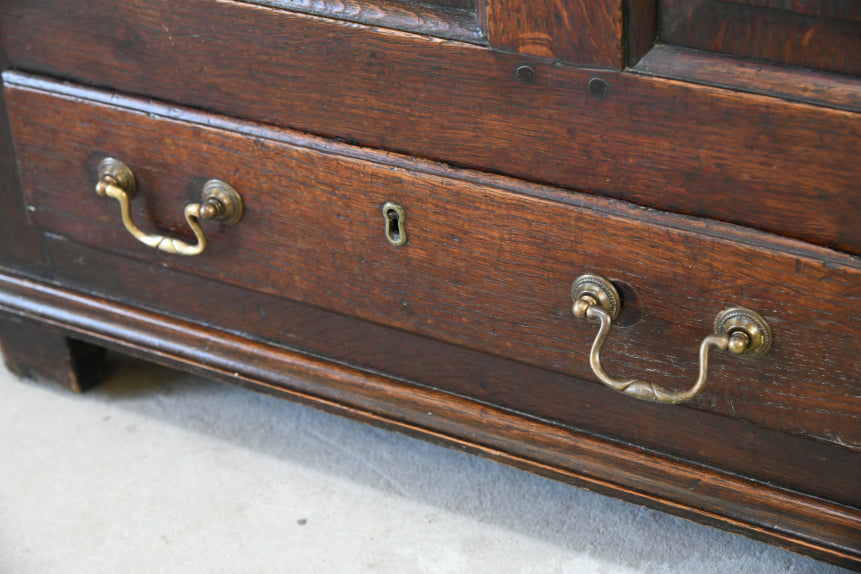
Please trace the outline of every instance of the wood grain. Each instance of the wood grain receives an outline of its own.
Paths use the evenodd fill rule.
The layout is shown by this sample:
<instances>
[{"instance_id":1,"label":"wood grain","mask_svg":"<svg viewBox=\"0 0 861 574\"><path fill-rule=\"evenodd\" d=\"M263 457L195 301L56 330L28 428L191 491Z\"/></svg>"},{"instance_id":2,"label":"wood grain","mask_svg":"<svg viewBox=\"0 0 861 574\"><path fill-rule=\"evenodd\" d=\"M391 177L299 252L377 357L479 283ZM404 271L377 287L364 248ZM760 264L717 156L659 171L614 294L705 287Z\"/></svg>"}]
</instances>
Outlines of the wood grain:
<instances>
[{"instance_id":1,"label":"wood grain","mask_svg":"<svg viewBox=\"0 0 861 574\"><path fill-rule=\"evenodd\" d=\"M660 0L661 34L663 42L699 49L853 75L861 75L861 23L858 19L858 2L854 0L832 0L827 8L818 2L796 10L776 2L729 2L718 0Z\"/></svg>"},{"instance_id":2,"label":"wood grain","mask_svg":"<svg viewBox=\"0 0 861 574\"><path fill-rule=\"evenodd\" d=\"M654 47L658 37L658 0L626 0L625 5L624 27L626 35L626 54L625 61L627 66L633 66L650 50Z\"/></svg>"},{"instance_id":3,"label":"wood grain","mask_svg":"<svg viewBox=\"0 0 861 574\"><path fill-rule=\"evenodd\" d=\"M861 512L838 505L611 442L436 391L249 340L203 326L161 316L27 280L0 274L0 308L63 329L85 338L166 364L240 385L244 385L459 448L526 469L754 537L845 566L856 567L861 563Z\"/></svg>"},{"instance_id":4,"label":"wood grain","mask_svg":"<svg viewBox=\"0 0 861 574\"><path fill-rule=\"evenodd\" d=\"M492 47L528 55L554 59L599 68L621 69L623 62L622 0L598 0L567 2L555 0L484 0L486 11L488 41Z\"/></svg>"},{"instance_id":5,"label":"wood grain","mask_svg":"<svg viewBox=\"0 0 861 574\"><path fill-rule=\"evenodd\" d=\"M422 387L435 389L572 428L742 476L855 507L861 507L861 483L856 479L861 469L861 451L794 436L736 419L693 409L669 409L663 406L628 399L596 383L568 376L390 328L272 296L189 275L167 267L158 268L159 282L152 282L153 268L111 253L75 244L56 235L48 240L55 280L102 299L128 301L162 315L208 325L226 332L243 333L256 340L390 376ZM212 305L212 301L232 302L228 305Z\"/></svg>"},{"instance_id":6,"label":"wood grain","mask_svg":"<svg viewBox=\"0 0 861 574\"><path fill-rule=\"evenodd\" d=\"M861 112L861 79L828 73L815 73L808 70L745 60L739 58L668 45L654 46L633 68L638 72L668 78L800 101L812 104L855 112Z\"/></svg>"},{"instance_id":7,"label":"wood grain","mask_svg":"<svg viewBox=\"0 0 861 574\"><path fill-rule=\"evenodd\" d=\"M0 59L10 100L0 108L0 332L11 365L30 365L61 381L74 371L72 341L87 341L378 424L747 535L853 568L861 568L861 415L859 411L858 304L861 297L861 173L857 78L770 65L753 66L728 56L658 59L677 48L657 47L640 69L620 71L654 42L654 0L541 1L486 0L453 9L394 1L263 0L259 2L140 0L1 0ZM607 369L679 387L690 385L696 345L718 310L740 302L763 313L776 330L774 353L756 363L715 355L707 394L690 406L668 407L627 399L596 383L585 362L595 328L571 317L568 287L585 270L607 274L621 286L626 307L604 355ZM181 260L148 251L119 228L117 205L92 192L97 160L110 153L130 162L141 184L134 215L143 228L189 237L181 213L209 176L236 184L246 199L249 215L236 229L205 223L210 246L202 258ZM399 250L385 243L380 205L392 199L407 208L409 243ZM10 109L23 169L20 179L6 115ZM746 3L786 9L785 0L742 0ZM851 4L806 2L822 10Z\"/></svg>"},{"instance_id":8,"label":"wood grain","mask_svg":"<svg viewBox=\"0 0 861 574\"><path fill-rule=\"evenodd\" d=\"M715 356L709 386L694 406L785 431L841 444L861 445L858 396L861 365L854 351L858 302L861 297L861 267L856 259L825 250L775 249L757 234L742 234L743 241L721 234L719 225L706 232L684 229L685 221L666 216L659 224L608 206L568 205L549 199L554 190L534 190L530 196L457 178L454 171L443 177L418 170L373 163L284 142L284 134L271 129L268 138L243 133L241 124L228 130L167 119L170 109L128 99L131 110L82 100L83 90L73 98L15 86L7 92L31 219L41 227L79 242L298 301L574 376L593 378L586 355L596 330L570 316L570 287L575 278L586 271L601 274L631 286L626 312L634 324L613 334L603 362L630 377L660 369L672 387L687 388L696 370L696 344L711 331L715 314L731 305L751 307L767 318L775 330L774 350L755 362ZM200 258L167 258L140 245L120 226L117 204L93 193L96 163L107 154L125 160L137 174L140 196L135 202L135 218L152 228L187 237L182 211L206 178L219 176L245 195L247 214L239 228L208 227L211 249ZM403 249L392 248L385 240L381 207L387 200L399 203L407 210L409 242Z\"/></svg>"},{"instance_id":9,"label":"wood grain","mask_svg":"<svg viewBox=\"0 0 861 574\"><path fill-rule=\"evenodd\" d=\"M677 213L714 218L860 253L861 165L856 159L861 126L858 114L635 74L584 70L474 46L413 36L232 2L204 1L178 4L167 0L129 0L119 12L106 0L6 0L0 25L11 66L100 86L375 147L609 196ZM524 84L515 79L515 69L526 62L534 68L534 83ZM592 95L587 85L597 75L609 86L602 97ZM51 30L51 41L45 41L43 30Z\"/></svg>"}]
</instances>

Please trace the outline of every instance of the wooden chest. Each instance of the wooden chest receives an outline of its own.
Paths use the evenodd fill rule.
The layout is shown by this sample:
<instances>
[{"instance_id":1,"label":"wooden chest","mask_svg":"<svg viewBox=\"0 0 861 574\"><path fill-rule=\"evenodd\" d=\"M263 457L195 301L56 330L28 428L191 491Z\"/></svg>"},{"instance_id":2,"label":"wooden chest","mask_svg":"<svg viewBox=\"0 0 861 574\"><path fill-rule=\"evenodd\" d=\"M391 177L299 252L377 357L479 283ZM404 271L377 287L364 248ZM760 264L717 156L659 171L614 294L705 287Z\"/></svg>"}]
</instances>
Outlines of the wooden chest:
<instances>
[{"instance_id":1,"label":"wooden chest","mask_svg":"<svg viewBox=\"0 0 861 574\"><path fill-rule=\"evenodd\" d=\"M346 2L174 0L4 0L0 2L3 78L0 124L0 334L7 363L17 373L54 378L79 391L87 386L101 346L307 403L718 526L853 568L861 565L861 363L857 355L861 285L861 15L855 2L581 0L446 0L422 4L387 0Z\"/></svg>"}]
</instances>

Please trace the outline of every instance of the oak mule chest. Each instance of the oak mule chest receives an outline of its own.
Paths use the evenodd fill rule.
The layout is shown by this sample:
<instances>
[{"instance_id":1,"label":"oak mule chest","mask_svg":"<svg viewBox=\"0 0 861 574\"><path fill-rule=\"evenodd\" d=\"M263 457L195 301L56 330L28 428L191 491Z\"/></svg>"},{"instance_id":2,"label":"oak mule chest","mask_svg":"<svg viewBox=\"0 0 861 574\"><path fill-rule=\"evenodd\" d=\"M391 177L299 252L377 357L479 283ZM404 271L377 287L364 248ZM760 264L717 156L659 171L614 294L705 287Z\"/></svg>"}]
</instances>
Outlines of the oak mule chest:
<instances>
[{"instance_id":1,"label":"oak mule chest","mask_svg":"<svg viewBox=\"0 0 861 574\"><path fill-rule=\"evenodd\" d=\"M750 536L855 569L861 565L861 374L858 353L861 286L861 9L857 2L621 0L255 1L213 0L0 0L0 55L3 83L0 124L0 339L8 367L22 375L49 378L81 391L94 381L101 349L108 348L307 403Z\"/></svg>"}]
</instances>

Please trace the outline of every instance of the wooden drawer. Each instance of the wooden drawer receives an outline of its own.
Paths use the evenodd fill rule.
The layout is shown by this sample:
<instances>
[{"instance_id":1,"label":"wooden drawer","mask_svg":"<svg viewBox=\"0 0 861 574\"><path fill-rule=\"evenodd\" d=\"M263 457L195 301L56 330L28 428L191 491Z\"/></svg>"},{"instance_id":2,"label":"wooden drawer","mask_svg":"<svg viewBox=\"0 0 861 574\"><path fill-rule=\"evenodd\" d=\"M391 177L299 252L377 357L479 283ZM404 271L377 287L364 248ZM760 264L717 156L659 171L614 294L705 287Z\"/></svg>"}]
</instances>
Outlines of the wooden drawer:
<instances>
[{"instance_id":1,"label":"wooden drawer","mask_svg":"<svg viewBox=\"0 0 861 574\"><path fill-rule=\"evenodd\" d=\"M697 371L697 346L721 310L739 305L763 315L774 330L773 349L763 358L749 359L713 352L707 386L690 406L782 431L842 445L861 446L859 363L856 351L861 268L857 259L820 248L730 226L679 217L612 202L414 161L277 130L10 73L3 77L30 220L42 229L74 241L139 259L155 273L164 266L594 382L587 355L597 328L572 316L570 288L579 274L599 273L620 285L625 308L601 357L610 373L647 378L677 390L690 387ZM247 211L239 226L204 223L210 245L199 257L166 256L137 242L122 227L117 203L94 193L97 163L107 155L122 159L134 170L140 188L132 212L141 227L193 241L181 213L209 177L221 178L240 190ZM405 209L408 242L399 248L388 244L382 206L393 201ZM218 301L229 316L231 301Z\"/></svg>"},{"instance_id":2,"label":"wooden drawer","mask_svg":"<svg viewBox=\"0 0 861 574\"><path fill-rule=\"evenodd\" d=\"M36 281L0 275L0 308L94 342L399 429L552 476L848 564L857 564L861 498L858 414L857 303L859 295L859 260L830 250L729 225L671 215L618 202L449 167L254 124L17 73L5 73L5 94L21 179L22 197L30 224L39 230L50 274ZM639 376L679 390L690 386L697 368L696 348L720 310L740 304L760 312L774 329L774 344L765 358L745 359L714 352L704 393L685 405L660 405L631 399L598 385L587 360L596 327L571 315L571 283L588 271L610 277L622 291L623 311L602 356L610 373ZM98 164L106 155L120 158L133 168L139 186L131 217L145 230L193 241L182 214L211 176L235 185L245 199L245 217L236 227L204 222L208 248L194 258L163 254L136 241L122 227L117 202L94 193ZM383 205L391 200L405 209L408 243L395 247L386 240Z\"/></svg>"}]
</instances>

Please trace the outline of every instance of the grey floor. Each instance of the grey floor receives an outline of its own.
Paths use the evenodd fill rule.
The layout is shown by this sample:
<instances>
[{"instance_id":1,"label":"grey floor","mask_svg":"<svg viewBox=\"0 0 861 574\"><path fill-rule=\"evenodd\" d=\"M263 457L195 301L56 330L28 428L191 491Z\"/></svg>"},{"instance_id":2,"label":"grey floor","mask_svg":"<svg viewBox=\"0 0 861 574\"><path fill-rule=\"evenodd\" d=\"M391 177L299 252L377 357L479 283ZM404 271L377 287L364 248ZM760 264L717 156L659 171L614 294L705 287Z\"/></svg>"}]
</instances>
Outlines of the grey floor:
<instances>
[{"instance_id":1,"label":"grey floor","mask_svg":"<svg viewBox=\"0 0 861 574\"><path fill-rule=\"evenodd\" d=\"M0 368L0 573L151 573L155 572L424 573L835 573L843 570L737 536L515 470L501 465L252 392L113 356L113 374L106 384L82 396L34 383L17 380Z\"/></svg>"}]
</instances>

